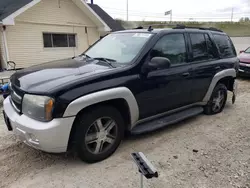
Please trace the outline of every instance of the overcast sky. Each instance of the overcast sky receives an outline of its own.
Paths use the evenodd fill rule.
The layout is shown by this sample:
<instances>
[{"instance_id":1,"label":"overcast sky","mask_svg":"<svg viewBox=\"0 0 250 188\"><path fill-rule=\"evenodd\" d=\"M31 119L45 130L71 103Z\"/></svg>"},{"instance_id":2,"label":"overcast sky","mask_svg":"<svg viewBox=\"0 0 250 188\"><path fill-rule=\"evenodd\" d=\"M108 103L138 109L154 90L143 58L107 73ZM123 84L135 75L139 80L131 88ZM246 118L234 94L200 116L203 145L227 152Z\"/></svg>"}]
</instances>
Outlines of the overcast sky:
<instances>
[{"instance_id":1,"label":"overcast sky","mask_svg":"<svg viewBox=\"0 0 250 188\"><path fill-rule=\"evenodd\" d=\"M129 4L129 20L159 20L157 21L166 20L170 20L169 16L164 16L164 12L168 10L173 10L173 21L188 20L192 19L198 21L231 21L231 16L232 8L234 8L234 13L233 20L238 21L242 17L246 16L250 17L250 0L150 0L128 0ZM127 0L94 0L94 3L99 5L113 17L116 18L120 18L126 20L126 4Z\"/></svg>"}]
</instances>

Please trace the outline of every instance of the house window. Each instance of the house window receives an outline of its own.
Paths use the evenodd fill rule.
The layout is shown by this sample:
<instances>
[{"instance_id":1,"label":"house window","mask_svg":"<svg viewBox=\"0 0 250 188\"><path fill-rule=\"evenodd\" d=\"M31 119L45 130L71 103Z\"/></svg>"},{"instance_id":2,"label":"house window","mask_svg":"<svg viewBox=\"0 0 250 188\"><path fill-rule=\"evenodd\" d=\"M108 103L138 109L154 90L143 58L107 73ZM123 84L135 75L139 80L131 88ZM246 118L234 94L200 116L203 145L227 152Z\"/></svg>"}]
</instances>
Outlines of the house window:
<instances>
[{"instance_id":1,"label":"house window","mask_svg":"<svg viewBox=\"0 0 250 188\"><path fill-rule=\"evenodd\" d=\"M45 48L49 48L66 47L76 47L76 34L66 34L48 33L43 33L43 37L44 45Z\"/></svg>"}]
</instances>

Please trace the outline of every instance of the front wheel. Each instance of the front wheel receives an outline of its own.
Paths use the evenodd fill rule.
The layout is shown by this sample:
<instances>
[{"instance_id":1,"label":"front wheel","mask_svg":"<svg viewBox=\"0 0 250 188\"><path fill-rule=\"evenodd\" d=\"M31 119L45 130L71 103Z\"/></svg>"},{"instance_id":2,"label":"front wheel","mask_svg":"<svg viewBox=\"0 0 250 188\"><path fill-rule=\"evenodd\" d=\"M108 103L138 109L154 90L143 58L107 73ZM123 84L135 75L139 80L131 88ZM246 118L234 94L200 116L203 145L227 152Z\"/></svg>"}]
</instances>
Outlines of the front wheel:
<instances>
[{"instance_id":1,"label":"front wheel","mask_svg":"<svg viewBox=\"0 0 250 188\"><path fill-rule=\"evenodd\" d=\"M124 133L124 123L123 119L121 115L117 109L111 106L99 106L92 109L87 112L81 114L77 117L76 126L77 126L76 133L76 146L77 152L80 159L86 162L91 163L97 162L105 159L112 155L118 147L123 137Z\"/></svg>"},{"instance_id":2,"label":"front wheel","mask_svg":"<svg viewBox=\"0 0 250 188\"><path fill-rule=\"evenodd\" d=\"M208 115L211 115L219 113L224 109L225 104L227 100L227 89L225 85L220 83L218 84L217 84L213 91L213 92L209 101L205 107L204 108L204 113Z\"/></svg>"}]
</instances>

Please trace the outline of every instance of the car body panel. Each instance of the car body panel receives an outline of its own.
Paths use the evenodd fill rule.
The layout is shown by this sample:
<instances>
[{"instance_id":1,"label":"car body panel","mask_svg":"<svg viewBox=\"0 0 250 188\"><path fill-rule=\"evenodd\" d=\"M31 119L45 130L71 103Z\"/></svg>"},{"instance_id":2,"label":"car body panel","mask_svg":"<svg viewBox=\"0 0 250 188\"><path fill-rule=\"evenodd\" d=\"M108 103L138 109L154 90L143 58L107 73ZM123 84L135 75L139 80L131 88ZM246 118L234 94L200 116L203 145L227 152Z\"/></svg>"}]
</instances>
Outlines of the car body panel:
<instances>
[{"instance_id":1,"label":"car body panel","mask_svg":"<svg viewBox=\"0 0 250 188\"><path fill-rule=\"evenodd\" d=\"M244 75L250 75L250 53L247 53L243 52L239 54L238 57L240 62L239 65L239 74Z\"/></svg>"},{"instance_id":2,"label":"car body panel","mask_svg":"<svg viewBox=\"0 0 250 188\"><path fill-rule=\"evenodd\" d=\"M217 67L214 67L213 62L192 64L190 63L177 67L172 67L166 70L154 71L145 76L142 72L143 64L147 63L148 54L151 49L162 36L171 33L186 33L186 30L156 30L155 33L131 63L123 66L117 66L117 68L112 68L107 65L95 60L88 60L79 58L73 59L68 59L51 62L29 68L18 72L11 77L11 83L26 93L53 96L55 99L54 117L58 118L62 117L67 107L70 103L78 98L91 93L118 87L127 87L133 94L138 103L140 119L160 113L175 108L201 101L206 93L213 76L218 72ZM214 61L215 64L221 63L221 70L227 67L231 67L221 61ZM188 58L190 58L190 49L187 45ZM186 43L188 44L188 39L185 34ZM149 31L137 31L147 33ZM186 72L189 76L183 76ZM193 92L191 96L191 89Z\"/></svg>"},{"instance_id":3,"label":"car body panel","mask_svg":"<svg viewBox=\"0 0 250 188\"><path fill-rule=\"evenodd\" d=\"M57 87L66 85L73 80L76 80L83 77L87 78L93 75L97 75L100 73L105 72L111 70L109 66L101 64L98 60L86 60L64 59L60 60L51 62L39 65L30 67L16 72L11 78L12 84L20 88L20 89L29 93L38 93L42 92L43 93L47 92L49 94Z\"/></svg>"},{"instance_id":4,"label":"car body panel","mask_svg":"<svg viewBox=\"0 0 250 188\"><path fill-rule=\"evenodd\" d=\"M204 98L211 83L218 73L222 72L225 70L229 70L233 69L235 72L234 66L237 61L237 58L230 58L232 59L223 60L225 59L220 59L208 61L201 62L192 64L192 84L192 103L203 101L203 97ZM232 75L227 75L230 76L235 77L235 74L230 74Z\"/></svg>"},{"instance_id":5,"label":"car body panel","mask_svg":"<svg viewBox=\"0 0 250 188\"><path fill-rule=\"evenodd\" d=\"M171 109L178 108L182 106L190 104L190 95L191 81L189 75L185 76L184 74L189 72L191 67L189 64L184 64L186 65L175 67L170 67L169 69L150 72L147 76L143 77L142 75L137 87L141 88L141 92L135 95L138 102L138 105L140 109L140 118L144 118L161 113L162 113Z\"/></svg>"},{"instance_id":6,"label":"car body panel","mask_svg":"<svg viewBox=\"0 0 250 188\"><path fill-rule=\"evenodd\" d=\"M115 87L117 88L108 89L97 92L80 97L75 100L68 105L67 108L64 113L63 117L70 117L75 116L83 109L94 104L100 103L100 102L112 100L117 99L123 99L127 102L129 110L130 115L131 129L133 128L133 125L135 125L139 118L139 111L136 99L132 93L128 88L124 87Z\"/></svg>"},{"instance_id":7,"label":"car body panel","mask_svg":"<svg viewBox=\"0 0 250 188\"><path fill-rule=\"evenodd\" d=\"M208 102L212 94L214 88L220 79L228 77L231 77L235 79L236 77L236 70L233 68L229 69L226 69L216 73L216 74L213 78L211 82L204 98L203 97L203 102Z\"/></svg>"},{"instance_id":8,"label":"car body panel","mask_svg":"<svg viewBox=\"0 0 250 188\"><path fill-rule=\"evenodd\" d=\"M75 117L59 118L54 119L49 122L43 122L32 119L27 116L22 114L22 115L18 114L10 103L9 96L3 101L4 112L7 117L11 127L13 131L20 139L22 141L26 144L36 149L52 153L57 153L66 152L67 150L69 135L69 133L73 125Z\"/></svg>"},{"instance_id":9,"label":"car body panel","mask_svg":"<svg viewBox=\"0 0 250 188\"><path fill-rule=\"evenodd\" d=\"M132 61L126 64L120 64L117 61L117 66L113 67L102 61L89 58L83 58L79 57L55 61L32 67L19 71L11 76L11 87L21 98L26 94L46 95L54 98L55 102L53 110L53 121L40 123L38 125L52 126L53 129L54 123L58 127L58 120L67 119L70 125L64 124L64 130L69 130L73 125L73 121L79 112L89 106L116 99L124 99L128 105L130 121L130 130L140 122L151 117L158 117L159 114L171 113L185 109L182 107L190 107L196 105L206 105L212 93L215 86L220 79L227 77L235 78L236 74L236 70L235 66L238 61L237 57L222 59L219 53L216 59L199 62L193 62L192 57L192 51L189 38L187 32L193 32L206 33L212 38L214 31L191 29L168 29L151 31L143 30L123 31L120 33L130 32L152 33L152 36ZM184 33L187 52L187 62L172 67L145 72L145 68L150 60L149 53L158 40L169 33ZM17 125L17 127L24 127L24 123L36 123L29 118L29 121L24 120ZM68 143L68 136L63 130L64 136L63 144L64 143ZM24 114L14 114L21 120ZM5 101L5 106L12 105L7 101ZM67 144L64 144L60 147L64 150ZM40 132L34 132L27 130L40 136ZM43 151L50 151L46 147ZM4 107L8 110L14 108ZM222 36L227 34L220 33ZM57 137L56 141L61 139ZM49 147L47 142L44 143ZM9 118L14 122L13 118Z\"/></svg>"},{"instance_id":10,"label":"car body panel","mask_svg":"<svg viewBox=\"0 0 250 188\"><path fill-rule=\"evenodd\" d=\"M239 54L238 57L240 61L240 62L249 63L250 63L250 53L247 53L243 52Z\"/></svg>"}]
</instances>

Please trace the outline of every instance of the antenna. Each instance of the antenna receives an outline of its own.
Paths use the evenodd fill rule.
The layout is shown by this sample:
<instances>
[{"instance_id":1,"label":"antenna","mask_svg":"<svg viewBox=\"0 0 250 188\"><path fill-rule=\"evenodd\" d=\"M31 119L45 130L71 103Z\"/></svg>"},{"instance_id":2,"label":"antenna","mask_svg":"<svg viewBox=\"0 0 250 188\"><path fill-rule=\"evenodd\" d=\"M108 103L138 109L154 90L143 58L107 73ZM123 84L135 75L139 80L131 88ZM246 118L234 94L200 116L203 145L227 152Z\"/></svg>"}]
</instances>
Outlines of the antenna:
<instances>
[{"instance_id":1,"label":"antenna","mask_svg":"<svg viewBox=\"0 0 250 188\"><path fill-rule=\"evenodd\" d=\"M126 9L127 8L126 12L127 10L127 22L129 18L129 13L128 8L129 10L129 4L128 0L127 1L126 7L127 5Z\"/></svg>"}]
</instances>

